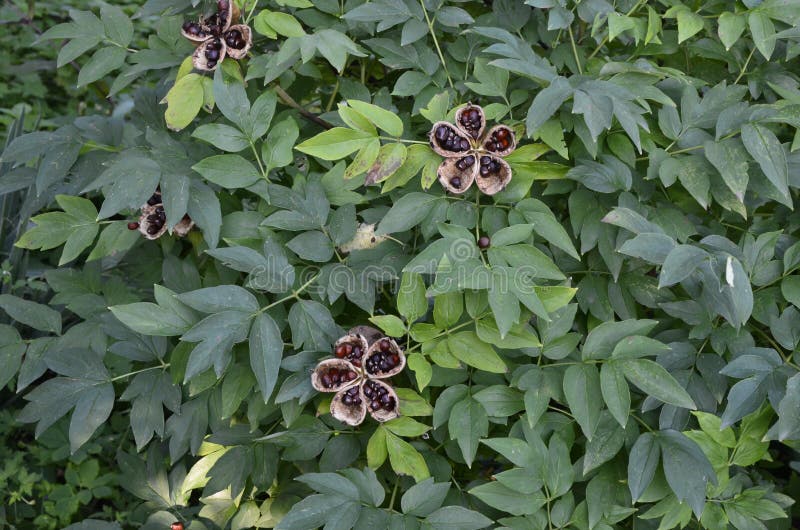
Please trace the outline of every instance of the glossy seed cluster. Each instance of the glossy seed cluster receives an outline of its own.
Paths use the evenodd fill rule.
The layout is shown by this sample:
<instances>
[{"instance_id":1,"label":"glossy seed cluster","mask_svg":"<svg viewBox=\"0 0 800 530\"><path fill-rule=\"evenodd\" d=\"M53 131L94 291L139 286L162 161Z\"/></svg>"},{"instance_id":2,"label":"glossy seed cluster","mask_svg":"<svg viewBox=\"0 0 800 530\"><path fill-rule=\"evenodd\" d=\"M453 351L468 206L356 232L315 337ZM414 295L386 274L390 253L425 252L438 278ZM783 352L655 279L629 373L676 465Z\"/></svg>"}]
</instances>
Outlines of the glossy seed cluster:
<instances>
[{"instance_id":1,"label":"glossy seed cluster","mask_svg":"<svg viewBox=\"0 0 800 530\"><path fill-rule=\"evenodd\" d=\"M481 115L477 108L472 107L461 115L460 123L465 130L474 138L478 137L482 125L482 120Z\"/></svg>"},{"instance_id":2,"label":"glossy seed cluster","mask_svg":"<svg viewBox=\"0 0 800 530\"><path fill-rule=\"evenodd\" d=\"M458 136L456 131L446 125L440 125L436 130L435 137L441 147L449 151L458 152L467 151L470 146L468 141Z\"/></svg>"},{"instance_id":3,"label":"glossy seed cluster","mask_svg":"<svg viewBox=\"0 0 800 530\"><path fill-rule=\"evenodd\" d=\"M207 60L206 64L210 68L214 68L216 65L220 57L222 48L222 42L220 38L215 38L205 43L205 50L204 54Z\"/></svg>"},{"instance_id":4,"label":"glossy seed cluster","mask_svg":"<svg viewBox=\"0 0 800 530\"><path fill-rule=\"evenodd\" d=\"M366 370L368 374L378 374L389 371L398 366L400 362L400 358L398 353L392 351L390 343L388 339L383 339L378 342L379 350L369 357L366 366Z\"/></svg>"},{"instance_id":5,"label":"glossy seed cluster","mask_svg":"<svg viewBox=\"0 0 800 530\"><path fill-rule=\"evenodd\" d=\"M363 388L363 392L369 403L369 409L372 411L377 411L381 410L392 411L396 409L396 401L394 397L390 395L388 389L383 385L375 381L367 381Z\"/></svg>"},{"instance_id":6,"label":"glossy seed cluster","mask_svg":"<svg viewBox=\"0 0 800 530\"><path fill-rule=\"evenodd\" d=\"M500 169L500 164L489 156L482 156L480 160L480 168L479 173L481 177L487 177L498 173Z\"/></svg>"},{"instance_id":7,"label":"glossy seed cluster","mask_svg":"<svg viewBox=\"0 0 800 530\"><path fill-rule=\"evenodd\" d=\"M355 370L344 370L337 368L330 368L321 375L322 384L329 389L344 383L350 382L356 379L358 375Z\"/></svg>"},{"instance_id":8,"label":"glossy seed cluster","mask_svg":"<svg viewBox=\"0 0 800 530\"><path fill-rule=\"evenodd\" d=\"M138 230L149 239L157 239L167 231L167 218L162 199L161 189L157 189L147 200L141 207L141 213L138 222L129 222L126 227L130 230ZM188 215L184 215L180 222L173 227L173 232L179 236L184 236L193 228L194 223Z\"/></svg>"},{"instance_id":9,"label":"glossy seed cluster","mask_svg":"<svg viewBox=\"0 0 800 530\"><path fill-rule=\"evenodd\" d=\"M333 348L333 357L320 361L311 375L312 386L318 391L336 393L330 404L331 415L339 421L353 426L361 424L368 414L378 421L383 422L399 416L399 402L396 392L385 380L400 373L405 366L405 354L395 341L382 335L378 330L365 326L358 326L336 341Z\"/></svg>"},{"instance_id":10,"label":"glossy seed cluster","mask_svg":"<svg viewBox=\"0 0 800 530\"><path fill-rule=\"evenodd\" d=\"M344 359L350 361L355 367L361 367L363 354L365 353L357 342L351 343L342 343L337 346L334 352L335 356L340 359Z\"/></svg>"},{"instance_id":11,"label":"glossy seed cluster","mask_svg":"<svg viewBox=\"0 0 800 530\"><path fill-rule=\"evenodd\" d=\"M507 150L511 144L511 136L508 129L502 128L493 132L489 140L492 145L487 145L487 147L494 151L499 152Z\"/></svg>"},{"instance_id":12,"label":"glossy seed cluster","mask_svg":"<svg viewBox=\"0 0 800 530\"><path fill-rule=\"evenodd\" d=\"M237 49L241 49L245 47L246 43L241 31L234 29L225 34L225 42L229 47Z\"/></svg>"}]
</instances>

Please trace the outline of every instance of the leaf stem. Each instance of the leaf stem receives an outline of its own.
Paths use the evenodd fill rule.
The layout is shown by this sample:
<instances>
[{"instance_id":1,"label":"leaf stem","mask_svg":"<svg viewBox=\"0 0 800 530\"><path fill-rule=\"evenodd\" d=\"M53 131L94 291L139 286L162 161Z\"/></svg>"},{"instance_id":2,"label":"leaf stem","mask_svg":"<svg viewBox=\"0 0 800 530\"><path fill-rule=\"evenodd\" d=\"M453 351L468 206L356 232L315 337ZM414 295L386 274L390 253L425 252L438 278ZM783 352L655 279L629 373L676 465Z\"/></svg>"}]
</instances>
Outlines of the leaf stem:
<instances>
[{"instance_id":1,"label":"leaf stem","mask_svg":"<svg viewBox=\"0 0 800 530\"><path fill-rule=\"evenodd\" d=\"M275 84L273 87L276 93L283 103L297 110L303 117L325 129L331 129L335 126L304 108L298 103L279 85Z\"/></svg>"},{"instance_id":2,"label":"leaf stem","mask_svg":"<svg viewBox=\"0 0 800 530\"><path fill-rule=\"evenodd\" d=\"M309 280L302 285L296 290L294 290L291 294L265 306L258 311L257 314L260 314L280 304L293 299L299 299L299 295L307 289L319 276L319 274L316 274Z\"/></svg>"},{"instance_id":3,"label":"leaf stem","mask_svg":"<svg viewBox=\"0 0 800 530\"><path fill-rule=\"evenodd\" d=\"M169 367L171 363L163 363L157 366L153 366L139 370L120 375L115 377L110 380L110 382L115 382L122 379L145 372L150 371L157 369L165 369Z\"/></svg>"},{"instance_id":4,"label":"leaf stem","mask_svg":"<svg viewBox=\"0 0 800 530\"><path fill-rule=\"evenodd\" d=\"M741 69L739 74L735 80L733 84L738 84L738 83L745 73L746 70L753 56L756 49L757 48L753 47L748 56L744 64Z\"/></svg>"},{"instance_id":5,"label":"leaf stem","mask_svg":"<svg viewBox=\"0 0 800 530\"><path fill-rule=\"evenodd\" d=\"M579 58L575 40L572 29L570 24L568 27L568 33L574 58L575 60L579 75L583 74L581 62Z\"/></svg>"},{"instance_id":6,"label":"leaf stem","mask_svg":"<svg viewBox=\"0 0 800 530\"><path fill-rule=\"evenodd\" d=\"M433 27L433 23L429 16L423 0L420 0L420 4L423 10L424 15L437 52L439 58L444 70L451 89L455 90L454 84L451 77L445 60Z\"/></svg>"},{"instance_id":7,"label":"leaf stem","mask_svg":"<svg viewBox=\"0 0 800 530\"><path fill-rule=\"evenodd\" d=\"M394 485L390 499L389 506L389 510L393 510L393 508L399 484L399 476L397 476Z\"/></svg>"}]
</instances>

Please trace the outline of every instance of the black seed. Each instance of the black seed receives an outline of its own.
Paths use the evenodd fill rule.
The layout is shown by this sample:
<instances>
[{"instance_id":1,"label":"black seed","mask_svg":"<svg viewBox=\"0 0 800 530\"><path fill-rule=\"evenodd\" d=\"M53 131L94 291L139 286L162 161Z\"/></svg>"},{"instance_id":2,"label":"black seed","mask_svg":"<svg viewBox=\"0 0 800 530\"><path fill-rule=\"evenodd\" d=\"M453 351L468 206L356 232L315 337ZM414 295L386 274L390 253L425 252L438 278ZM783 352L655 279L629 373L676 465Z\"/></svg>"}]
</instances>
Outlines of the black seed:
<instances>
[{"instance_id":1,"label":"black seed","mask_svg":"<svg viewBox=\"0 0 800 530\"><path fill-rule=\"evenodd\" d=\"M437 128L435 135L436 139L440 141L444 141L448 136L448 132L449 132L447 127L443 125L442 125Z\"/></svg>"},{"instance_id":2,"label":"black seed","mask_svg":"<svg viewBox=\"0 0 800 530\"><path fill-rule=\"evenodd\" d=\"M481 166L480 171L480 175L483 177L489 176L488 175L490 171L488 166Z\"/></svg>"},{"instance_id":3,"label":"black seed","mask_svg":"<svg viewBox=\"0 0 800 530\"><path fill-rule=\"evenodd\" d=\"M451 186L452 186L457 189L461 189L461 179L458 177L453 177L450 181Z\"/></svg>"},{"instance_id":4,"label":"black seed","mask_svg":"<svg viewBox=\"0 0 800 530\"><path fill-rule=\"evenodd\" d=\"M481 166L485 166L489 164L491 162L491 158L488 156L482 156L480 160L480 164Z\"/></svg>"},{"instance_id":5,"label":"black seed","mask_svg":"<svg viewBox=\"0 0 800 530\"><path fill-rule=\"evenodd\" d=\"M465 151L469 148L469 144L467 140L462 139L461 141L460 139L460 149L463 151Z\"/></svg>"},{"instance_id":6,"label":"black seed","mask_svg":"<svg viewBox=\"0 0 800 530\"><path fill-rule=\"evenodd\" d=\"M475 157L472 155L468 155L468 156L463 159L462 159L466 167L472 166L473 165L475 161Z\"/></svg>"}]
</instances>

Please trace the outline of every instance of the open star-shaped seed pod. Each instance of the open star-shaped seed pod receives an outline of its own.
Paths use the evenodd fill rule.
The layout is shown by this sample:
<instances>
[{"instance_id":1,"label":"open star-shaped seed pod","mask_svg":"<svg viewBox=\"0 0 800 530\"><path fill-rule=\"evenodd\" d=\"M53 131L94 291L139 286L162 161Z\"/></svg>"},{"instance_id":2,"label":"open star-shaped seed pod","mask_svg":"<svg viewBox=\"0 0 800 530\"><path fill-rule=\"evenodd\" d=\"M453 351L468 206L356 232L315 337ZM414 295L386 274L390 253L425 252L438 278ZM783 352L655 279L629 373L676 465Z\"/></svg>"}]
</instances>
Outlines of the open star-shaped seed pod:
<instances>
[{"instance_id":1,"label":"open star-shaped seed pod","mask_svg":"<svg viewBox=\"0 0 800 530\"><path fill-rule=\"evenodd\" d=\"M334 358L320 361L311 375L312 387L321 392L335 392L330 408L332 415L340 421L352 426L362 424L368 412L376 421L384 422L399 416L399 400L393 388L383 380L400 373L405 366L406 362L404 353L394 340L383 336L378 330L365 326L357 326L334 344Z\"/></svg>"},{"instance_id":2,"label":"open star-shaped seed pod","mask_svg":"<svg viewBox=\"0 0 800 530\"><path fill-rule=\"evenodd\" d=\"M133 229L138 229L147 239L156 240L168 231L166 215L162 201L161 192L157 189L146 203L141 206L141 213L138 223L134 223ZM195 224L188 215L184 215L180 222L172 228L172 232L181 237L185 237Z\"/></svg>"},{"instance_id":3,"label":"open star-shaped seed pod","mask_svg":"<svg viewBox=\"0 0 800 530\"><path fill-rule=\"evenodd\" d=\"M252 32L249 26L242 24L235 24L239 17L239 10L235 3L230 0L217 0L218 12L208 17L202 17L197 21L186 21L182 27L182 35L198 46L192 55L193 66L199 70L214 71L227 55L236 60L243 58L252 46Z\"/></svg>"},{"instance_id":4,"label":"open star-shaped seed pod","mask_svg":"<svg viewBox=\"0 0 800 530\"><path fill-rule=\"evenodd\" d=\"M474 181L483 194L493 195L505 188L512 178L512 170L506 161L501 158L510 154L516 147L515 135L512 129L504 125L496 125L484 134L486 123L484 112L480 106L469 104L455 111L455 124L442 121L434 123L429 135L430 144L434 151L445 158L440 165L437 173L439 180L443 187L452 193L459 194L466 192Z\"/></svg>"}]
</instances>

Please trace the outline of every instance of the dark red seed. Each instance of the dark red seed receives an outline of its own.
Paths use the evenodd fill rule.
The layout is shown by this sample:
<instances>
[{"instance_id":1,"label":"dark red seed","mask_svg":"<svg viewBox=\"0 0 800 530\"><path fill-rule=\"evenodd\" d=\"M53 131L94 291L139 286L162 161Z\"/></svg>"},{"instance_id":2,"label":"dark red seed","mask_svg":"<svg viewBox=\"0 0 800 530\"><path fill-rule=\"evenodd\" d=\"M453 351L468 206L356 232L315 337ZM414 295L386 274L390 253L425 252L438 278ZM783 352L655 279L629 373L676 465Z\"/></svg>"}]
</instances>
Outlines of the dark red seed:
<instances>
[{"instance_id":1,"label":"dark red seed","mask_svg":"<svg viewBox=\"0 0 800 530\"><path fill-rule=\"evenodd\" d=\"M170 530L184 530L184 526L183 523L179 522L172 522L170 526Z\"/></svg>"},{"instance_id":2,"label":"dark red seed","mask_svg":"<svg viewBox=\"0 0 800 530\"><path fill-rule=\"evenodd\" d=\"M507 138L509 133L507 129L500 129L495 132L494 136L495 136L497 140L503 140Z\"/></svg>"},{"instance_id":3,"label":"dark red seed","mask_svg":"<svg viewBox=\"0 0 800 530\"><path fill-rule=\"evenodd\" d=\"M356 372L351 370L352 371L348 371L346 377L348 381L352 381L352 380L356 379L357 375Z\"/></svg>"},{"instance_id":4,"label":"dark red seed","mask_svg":"<svg viewBox=\"0 0 800 530\"><path fill-rule=\"evenodd\" d=\"M489 247L491 243L490 238L487 236L481 236L478 241L478 245L480 249L485 249Z\"/></svg>"},{"instance_id":5,"label":"dark red seed","mask_svg":"<svg viewBox=\"0 0 800 530\"><path fill-rule=\"evenodd\" d=\"M137 222L130 222L127 224L127 228L130 230L138 230L139 226L139 223Z\"/></svg>"},{"instance_id":6,"label":"dark red seed","mask_svg":"<svg viewBox=\"0 0 800 530\"><path fill-rule=\"evenodd\" d=\"M326 387L330 387L332 384L331 377L327 374L323 374L321 378L321 380L322 384Z\"/></svg>"}]
</instances>

